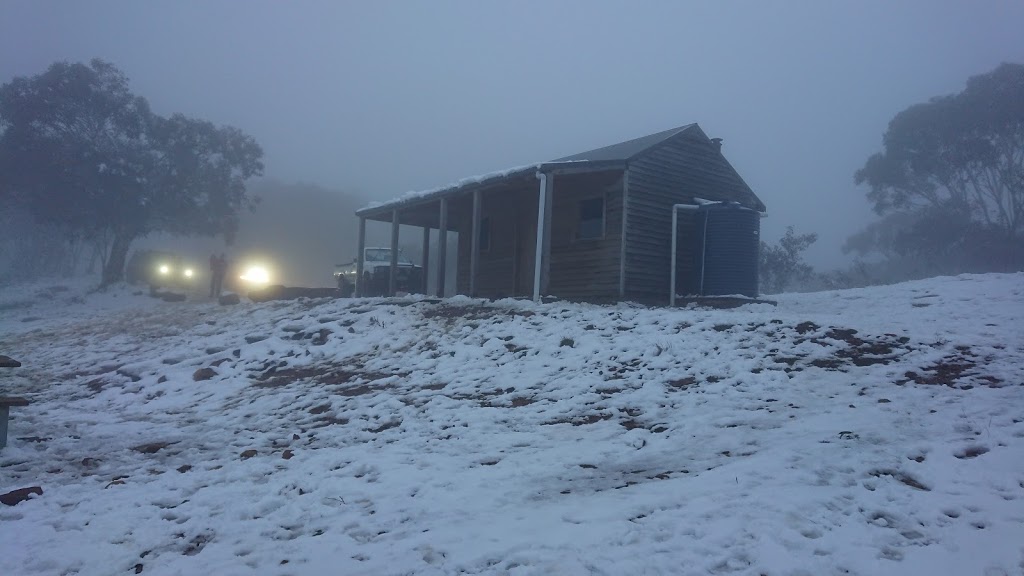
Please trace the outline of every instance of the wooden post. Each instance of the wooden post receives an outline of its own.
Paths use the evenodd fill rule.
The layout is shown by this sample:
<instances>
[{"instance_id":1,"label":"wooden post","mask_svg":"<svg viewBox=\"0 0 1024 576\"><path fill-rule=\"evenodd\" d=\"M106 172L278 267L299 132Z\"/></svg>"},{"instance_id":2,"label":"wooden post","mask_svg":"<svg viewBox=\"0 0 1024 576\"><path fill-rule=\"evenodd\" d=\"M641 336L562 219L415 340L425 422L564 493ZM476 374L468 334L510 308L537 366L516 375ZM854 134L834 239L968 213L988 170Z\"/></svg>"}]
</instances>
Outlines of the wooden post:
<instances>
[{"instance_id":1,"label":"wooden post","mask_svg":"<svg viewBox=\"0 0 1024 576\"><path fill-rule=\"evenodd\" d=\"M481 191L478 189L473 191L472 220L472 227L471 250L470 264L469 295L473 297L477 296L477 278L479 266L480 237L481 215Z\"/></svg>"},{"instance_id":2,"label":"wooden post","mask_svg":"<svg viewBox=\"0 0 1024 576\"><path fill-rule=\"evenodd\" d=\"M399 230L400 223L399 220L399 213L397 209L393 209L392 214L391 245L389 274L388 285L388 296L392 297L396 295L397 277Z\"/></svg>"},{"instance_id":3,"label":"wooden post","mask_svg":"<svg viewBox=\"0 0 1024 576\"><path fill-rule=\"evenodd\" d=\"M355 288L354 295L358 297L364 297L368 287L364 285L364 273L366 218L362 217L359 220L358 247L356 269Z\"/></svg>"},{"instance_id":4,"label":"wooden post","mask_svg":"<svg viewBox=\"0 0 1024 576\"><path fill-rule=\"evenodd\" d=\"M423 229L422 252L421 268L422 280L422 294L428 294L429 257L430 245L430 226L424 226Z\"/></svg>"},{"instance_id":5,"label":"wooden post","mask_svg":"<svg viewBox=\"0 0 1024 576\"><path fill-rule=\"evenodd\" d=\"M5 448L7 441L9 412L9 405L0 405L0 448Z\"/></svg>"},{"instance_id":6,"label":"wooden post","mask_svg":"<svg viewBox=\"0 0 1024 576\"><path fill-rule=\"evenodd\" d=\"M446 261L447 257L447 232L448 210L448 200L445 196L440 199L440 221L439 234L437 282L437 296L443 298L445 294Z\"/></svg>"}]
</instances>

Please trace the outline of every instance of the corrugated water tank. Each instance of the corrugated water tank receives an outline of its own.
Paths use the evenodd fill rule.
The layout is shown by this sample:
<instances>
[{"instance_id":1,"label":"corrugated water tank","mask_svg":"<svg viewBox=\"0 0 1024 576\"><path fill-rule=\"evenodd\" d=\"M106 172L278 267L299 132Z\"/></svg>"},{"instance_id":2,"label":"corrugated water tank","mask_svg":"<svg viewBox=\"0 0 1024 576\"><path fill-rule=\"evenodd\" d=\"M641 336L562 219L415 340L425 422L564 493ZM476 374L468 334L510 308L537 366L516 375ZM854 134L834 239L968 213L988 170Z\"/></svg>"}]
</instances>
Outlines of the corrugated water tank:
<instances>
[{"instance_id":1,"label":"corrugated water tank","mask_svg":"<svg viewBox=\"0 0 1024 576\"><path fill-rule=\"evenodd\" d=\"M758 297L758 266L760 242L760 213L735 203L715 203L702 206L698 214L698 238L702 238L702 268L700 293L705 296L738 295Z\"/></svg>"}]
</instances>

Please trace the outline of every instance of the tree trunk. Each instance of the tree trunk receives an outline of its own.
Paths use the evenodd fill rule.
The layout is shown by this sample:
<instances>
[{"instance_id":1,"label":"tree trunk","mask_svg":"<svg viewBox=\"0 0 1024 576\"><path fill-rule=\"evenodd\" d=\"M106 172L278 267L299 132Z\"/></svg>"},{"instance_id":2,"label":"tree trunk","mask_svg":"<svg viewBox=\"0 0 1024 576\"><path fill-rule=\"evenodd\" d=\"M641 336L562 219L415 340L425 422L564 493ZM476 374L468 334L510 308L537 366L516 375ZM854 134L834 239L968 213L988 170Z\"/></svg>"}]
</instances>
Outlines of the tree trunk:
<instances>
[{"instance_id":1,"label":"tree trunk","mask_svg":"<svg viewBox=\"0 0 1024 576\"><path fill-rule=\"evenodd\" d=\"M97 245L93 244L92 247L91 254L86 270L86 274L91 275L95 273L96 267L97 262L102 259L102 251Z\"/></svg>"},{"instance_id":2,"label":"tree trunk","mask_svg":"<svg viewBox=\"0 0 1024 576\"><path fill-rule=\"evenodd\" d=\"M128 252L135 235L124 233L118 233L115 237L112 243L109 256L104 265L102 276L101 287L106 287L124 279L124 269Z\"/></svg>"}]
</instances>

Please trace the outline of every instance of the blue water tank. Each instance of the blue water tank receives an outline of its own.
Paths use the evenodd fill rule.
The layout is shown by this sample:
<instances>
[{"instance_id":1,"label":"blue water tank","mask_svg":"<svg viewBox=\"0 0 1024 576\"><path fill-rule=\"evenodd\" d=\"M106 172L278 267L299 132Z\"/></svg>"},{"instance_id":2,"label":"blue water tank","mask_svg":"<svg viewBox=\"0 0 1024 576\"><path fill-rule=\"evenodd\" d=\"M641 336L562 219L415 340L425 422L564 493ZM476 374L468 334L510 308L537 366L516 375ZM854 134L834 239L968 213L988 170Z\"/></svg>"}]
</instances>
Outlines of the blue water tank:
<instances>
[{"instance_id":1,"label":"blue water tank","mask_svg":"<svg viewBox=\"0 0 1024 576\"><path fill-rule=\"evenodd\" d=\"M703 205L698 213L699 236L702 248L700 293L705 296L740 295L754 297L758 296L758 267L760 243L760 212L742 206L736 203L716 203Z\"/></svg>"}]
</instances>

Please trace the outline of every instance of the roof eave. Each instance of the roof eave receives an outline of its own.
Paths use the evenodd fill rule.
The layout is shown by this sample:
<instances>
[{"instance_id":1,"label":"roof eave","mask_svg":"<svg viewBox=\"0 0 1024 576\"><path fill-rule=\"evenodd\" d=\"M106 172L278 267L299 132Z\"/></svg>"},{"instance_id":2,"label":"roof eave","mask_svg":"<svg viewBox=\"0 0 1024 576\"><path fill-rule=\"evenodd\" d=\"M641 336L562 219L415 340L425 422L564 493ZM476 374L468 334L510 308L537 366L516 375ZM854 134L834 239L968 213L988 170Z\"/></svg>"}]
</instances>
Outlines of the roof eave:
<instances>
[{"instance_id":1,"label":"roof eave","mask_svg":"<svg viewBox=\"0 0 1024 576\"><path fill-rule=\"evenodd\" d=\"M580 160L564 162L548 162L540 165L537 171L552 175L605 171L606 170L626 169L627 164L627 160L615 159L617 160L608 160L596 161Z\"/></svg>"},{"instance_id":2,"label":"roof eave","mask_svg":"<svg viewBox=\"0 0 1024 576\"><path fill-rule=\"evenodd\" d=\"M553 175L559 175L620 169L625 169L627 163L623 160L601 161L547 162L504 175L440 190L411 198L395 200L370 207L366 207L355 211L358 217L374 220L376 216L390 221L393 210L408 208L437 201L441 198L462 195L473 191L497 186L538 173Z\"/></svg>"}]
</instances>

